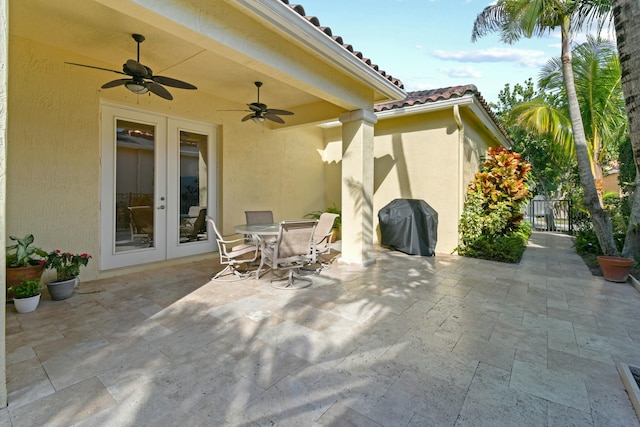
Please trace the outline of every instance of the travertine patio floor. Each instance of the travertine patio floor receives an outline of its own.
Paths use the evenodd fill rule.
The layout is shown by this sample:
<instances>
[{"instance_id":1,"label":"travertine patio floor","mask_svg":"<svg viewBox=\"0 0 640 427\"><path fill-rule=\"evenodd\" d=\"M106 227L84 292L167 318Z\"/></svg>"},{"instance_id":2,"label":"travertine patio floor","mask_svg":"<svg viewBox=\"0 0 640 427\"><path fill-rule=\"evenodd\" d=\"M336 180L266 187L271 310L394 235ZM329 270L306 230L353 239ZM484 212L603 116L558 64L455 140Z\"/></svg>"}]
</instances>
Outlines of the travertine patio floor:
<instances>
[{"instance_id":1,"label":"travertine patio floor","mask_svg":"<svg viewBox=\"0 0 640 427\"><path fill-rule=\"evenodd\" d=\"M0 410L0 426L355 426L640 426L615 366L616 361L640 364L640 293L632 285L611 283L592 276L572 246L570 236L535 232L519 266L446 255L423 258L377 248L377 264L364 269L335 263L315 277L312 287L295 292L271 288L268 277L229 283L209 282L209 277L216 269L210 260L80 284L76 294L66 301L50 301L47 293L36 312L18 315L8 304L6 325L8 408Z\"/></svg>"}]
</instances>

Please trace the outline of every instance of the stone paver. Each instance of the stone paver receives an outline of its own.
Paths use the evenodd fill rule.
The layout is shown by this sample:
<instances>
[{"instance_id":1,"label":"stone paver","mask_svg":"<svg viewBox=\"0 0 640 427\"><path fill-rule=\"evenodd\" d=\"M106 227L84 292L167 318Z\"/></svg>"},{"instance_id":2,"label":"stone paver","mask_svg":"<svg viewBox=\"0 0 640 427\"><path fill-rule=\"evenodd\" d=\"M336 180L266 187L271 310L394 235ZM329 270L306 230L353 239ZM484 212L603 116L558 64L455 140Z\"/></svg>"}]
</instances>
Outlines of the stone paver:
<instances>
[{"instance_id":1,"label":"stone paver","mask_svg":"<svg viewBox=\"0 0 640 427\"><path fill-rule=\"evenodd\" d=\"M218 267L208 260L90 282L82 282L72 299L52 302L46 295L35 313L19 315L7 305L6 332L8 408L0 410L0 426L136 426L140 425L293 426L355 425L360 426L640 426L615 367L616 362L640 364L640 293L630 284L611 283L592 276L572 246L571 237L552 233L534 233L521 263L513 265L440 254L435 257L417 257L377 248L377 263L365 269L337 263L315 275L312 287L294 292L271 288L268 276L231 283L210 282L209 278Z\"/></svg>"}]
</instances>

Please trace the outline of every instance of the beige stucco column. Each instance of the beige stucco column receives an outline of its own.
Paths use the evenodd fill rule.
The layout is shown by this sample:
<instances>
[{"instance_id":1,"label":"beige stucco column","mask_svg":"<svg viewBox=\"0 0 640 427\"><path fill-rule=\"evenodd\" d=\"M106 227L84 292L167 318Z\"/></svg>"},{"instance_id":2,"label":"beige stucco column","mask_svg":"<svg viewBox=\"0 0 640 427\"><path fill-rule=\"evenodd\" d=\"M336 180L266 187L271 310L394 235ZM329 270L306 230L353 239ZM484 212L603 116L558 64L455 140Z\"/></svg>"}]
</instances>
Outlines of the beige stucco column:
<instances>
[{"instance_id":1,"label":"beige stucco column","mask_svg":"<svg viewBox=\"0 0 640 427\"><path fill-rule=\"evenodd\" d=\"M8 0L0 0L0 64L4 64L0 68L0 224L3 224L0 228L0 283L5 283L6 277L6 253L6 231L4 225L6 222L6 180L7 130L8 56ZM6 315L6 292L0 292L0 404L0 408L7 407L6 368L6 352L5 335L6 325L5 321Z\"/></svg>"},{"instance_id":2,"label":"beige stucco column","mask_svg":"<svg viewBox=\"0 0 640 427\"><path fill-rule=\"evenodd\" d=\"M376 115L363 109L342 114L339 118L342 125L342 201L341 205L342 215L342 254L339 262L358 264L365 266L375 263L373 251L373 200L374 178L374 126L377 121Z\"/></svg>"}]
</instances>

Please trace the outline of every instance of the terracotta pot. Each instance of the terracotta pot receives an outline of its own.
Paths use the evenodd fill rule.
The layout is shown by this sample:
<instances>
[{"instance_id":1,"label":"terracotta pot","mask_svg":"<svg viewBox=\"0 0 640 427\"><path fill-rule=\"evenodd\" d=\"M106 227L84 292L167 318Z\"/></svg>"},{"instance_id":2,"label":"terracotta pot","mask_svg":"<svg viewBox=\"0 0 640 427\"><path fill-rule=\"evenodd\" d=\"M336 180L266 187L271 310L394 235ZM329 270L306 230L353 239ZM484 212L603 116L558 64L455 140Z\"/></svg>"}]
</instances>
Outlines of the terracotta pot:
<instances>
[{"instance_id":1,"label":"terracotta pot","mask_svg":"<svg viewBox=\"0 0 640 427\"><path fill-rule=\"evenodd\" d=\"M25 267L20 267L6 268L6 297L7 301L13 300L13 293L9 292L8 288L12 286L18 286L24 280L31 280L40 279L45 269L44 265L36 265Z\"/></svg>"},{"instance_id":2,"label":"terracotta pot","mask_svg":"<svg viewBox=\"0 0 640 427\"><path fill-rule=\"evenodd\" d=\"M614 282L626 282L628 278L631 268L635 262L631 259L622 257L610 256L598 256L598 261L602 270L603 275L606 280Z\"/></svg>"},{"instance_id":3,"label":"terracotta pot","mask_svg":"<svg viewBox=\"0 0 640 427\"><path fill-rule=\"evenodd\" d=\"M333 234L331 239L331 243L333 243L339 240L340 240L340 235L339 237L340 231L340 229L335 227L333 229L332 227Z\"/></svg>"}]
</instances>

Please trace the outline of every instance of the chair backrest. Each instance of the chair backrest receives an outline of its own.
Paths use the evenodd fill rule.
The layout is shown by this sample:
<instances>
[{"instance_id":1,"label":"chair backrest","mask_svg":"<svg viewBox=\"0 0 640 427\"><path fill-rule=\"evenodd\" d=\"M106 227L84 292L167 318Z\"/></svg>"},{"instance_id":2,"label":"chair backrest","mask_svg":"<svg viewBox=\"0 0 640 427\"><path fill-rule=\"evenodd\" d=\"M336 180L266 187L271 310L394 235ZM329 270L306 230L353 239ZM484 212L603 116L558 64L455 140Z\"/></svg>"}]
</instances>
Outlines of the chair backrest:
<instances>
[{"instance_id":1,"label":"chair backrest","mask_svg":"<svg viewBox=\"0 0 640 427\"><path fill-rule=\"evenodd\" d=\"M189 238L196 239L199 233L206 231L206 222L205 224L207 209L204 207L200 209L197 217L193 223L193 228L189 234Z\"/></svg>"},{"instance_id":2,"label":"chair backrest","mask_svg":"<svg viewBox=\"0 0 640 427\"><path fill-rule=\"evenodd\" d=\"M335 219L340 216L338 214L325 212L320 215L314 236L314 240L316 244L320 243L331 231L335 222Z\"/></svg>"},{"instance_id":3,"label":"chair backrest","mask_svg":"<svg viewBox=\"0 0 640 427\"><path fill-rule=\"evenodd\" d=\"M135 229L136 233L141 234L153 234L153 224L154 220L153 215L153 210L151 206L133 206L129 207L131 223Z\"/></svg>"},{"instance_id":4,"label":"chair backrest","mask_svg":"<svg viewBox=\"0 0 640 427\"><path fill-rule=\"evenodd\" d=\"M190 206L188 212L188 217L192 217L193 218L197 217L202 209L206 209L206 206Z\"/></svg>"},{"instance_id":5,"label":"chair backrest","mask_svg":"<svg viewBox=\"0 0 640 427\"><path fill-rule=\"evenodd\" d=\"M206 223L210 224L215 235L216 240L221 241L219 240L223 240L222 236L217 227L213 218L207 215L205 218Z\"/></svg>"},{"instance_id":6,"label":"chair backrest","mask_svg":"<svg viewBox=\"0 0 640 427\"><path fill-rule=\"evenodd\" d=\"M274 222L273 211L245 211L246 221L247 224L273 224Z\"/></svg>"},{"instance_id":7,"label":"chair backrest","mask_svg":"<svg viewBox=\"0 0 640 427\"><path fill-rule=\"evenodd\" d=\"M312 240L318 221L316 220L300 220L298 221L285 221L280 223L279 234L276 243L275 262L279 263L302 258L302 257L311 255L313 249Z\"/></svg>"},{"instance_id":8,"label":"chair backrest","mask_svg":"<svg viewBox=\"0 0 640 427\"><path fill-rule=\"evenodd\" d=\"M206 209L208 207L204 206L200 206L198 205L196 206L190 206L187 214L187 218L186 222L190 224L194 224L197 219L202 209Z\"/></svg>"}]
</instances>

